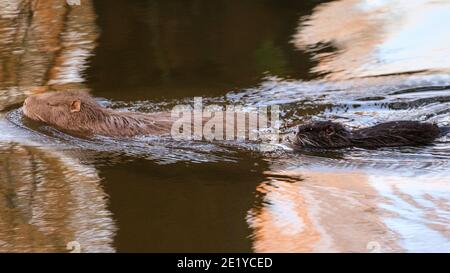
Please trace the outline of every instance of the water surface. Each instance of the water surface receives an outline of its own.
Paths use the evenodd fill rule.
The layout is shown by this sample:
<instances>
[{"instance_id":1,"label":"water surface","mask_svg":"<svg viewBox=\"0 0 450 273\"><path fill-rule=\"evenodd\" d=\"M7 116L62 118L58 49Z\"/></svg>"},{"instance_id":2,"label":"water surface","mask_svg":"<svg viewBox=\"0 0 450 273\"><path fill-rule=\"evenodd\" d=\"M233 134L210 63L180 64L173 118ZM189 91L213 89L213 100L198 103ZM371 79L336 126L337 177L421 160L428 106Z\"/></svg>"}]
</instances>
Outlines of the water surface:
<instances>
[{"instance_id":1,"label":"water surface","mask_svg":"<svg viewBox=\"0 0 450 273\"><path fill-rule=\"evenodd\" d=\"M310 120L332 119L356 128L399 119L433 122L443 126L450 123L450 79L448 59L450 52L447 30L450 7L446 2L420 0L410 1L376 1L352 0L326 1L216 0L81 1L81 6L70 6L59 0L41 2L14 0L0 3L0 251L46 251L67 252L67 243L78 242L82 251L155 252L327 252L334 251L359 252L450 251L450 136L439 138L434 145L372 150L357 149L296 153L284 146L273 152L260 152L252 143L177 142L168 138L150 137L122 140L106 138L80 139L25 119L19 107L27 95L54 90L82 89L90 91L103 105L122 111L169 111L174 105L192 103L195 96L202 96L206 104L253 106L280 105L284 132L291 132L297 125Z\"/></svg>"}]
</instances>

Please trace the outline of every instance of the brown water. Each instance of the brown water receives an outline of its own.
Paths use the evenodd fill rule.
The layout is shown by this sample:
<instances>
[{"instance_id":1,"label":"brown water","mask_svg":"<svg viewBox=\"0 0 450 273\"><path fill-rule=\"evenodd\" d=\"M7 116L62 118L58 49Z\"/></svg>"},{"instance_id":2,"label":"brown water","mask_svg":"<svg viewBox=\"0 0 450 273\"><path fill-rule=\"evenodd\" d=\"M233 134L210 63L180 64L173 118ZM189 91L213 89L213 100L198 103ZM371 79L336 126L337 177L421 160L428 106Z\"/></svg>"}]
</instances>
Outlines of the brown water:
<instances>
[{"instance_id":1,"label":"brown water","mask_svg":"<svg viewBox=\"0 0 450 273\"><path fill-rule=\"evenodd\" d=\"M450 252L450 139L444 136L430 146L373 150L351 149L331 152L295 153L283 146L273 152L260 152L254 145L241 143L179 142L153 137L125 140L104 138L78 139L48 127L31 123L23 118L20 107L26 95L50 90L87 89L103 104L121 110L146 112L171 109L176 104L192 103L193 96L202 96L205 102L223 105L263 106L280 105L284 131L307 120L333 119L355 127L368 126L382 121L405 119L435 122L440 125L450 125L450 40L447 28L450 16L450 3L434 1L370 1L358 0L323 1L217 0L81 1L81 5L70 6L61 0L38 1L0 1L0 251L70 251L74 245L75 251L204 252L294 252L365 251L408 252L427 251Z\"/></svg>"}]
</instances>

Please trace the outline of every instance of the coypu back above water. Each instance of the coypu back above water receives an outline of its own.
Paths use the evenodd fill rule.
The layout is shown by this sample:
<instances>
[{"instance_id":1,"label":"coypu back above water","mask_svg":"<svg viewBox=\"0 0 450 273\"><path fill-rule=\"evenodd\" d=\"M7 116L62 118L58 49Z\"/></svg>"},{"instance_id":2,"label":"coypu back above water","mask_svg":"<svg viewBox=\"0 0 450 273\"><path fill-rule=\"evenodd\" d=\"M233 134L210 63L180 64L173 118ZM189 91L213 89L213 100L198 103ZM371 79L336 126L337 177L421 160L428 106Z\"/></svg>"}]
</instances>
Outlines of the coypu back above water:
<instances>
[{"instance_id":1,"label":"coypu back above water","mask_svg":"<svg viewBox=\"0 0 450 273\"><path fill-rule=\"evenodd\" d=\"M169 113L156 113L146 114L126 112L120 112L102 107L89 93L82 91L66 91L62 92L50 92L30 96L24 101L23 110L25 116L33 120L43 122L69 132L84 136L99 135L117 137L129 137L139 135L151 134L156 135L170 133L172 121Z\"/></svg>"},{"instance_id":2,"label":"coypu back above water","mask_svg":"<svg viewBox=\"0 0 450 273\"><path fill-rule=\"evenodd\" d=\"M434 124L415 121L397 121L382 123L374 126L356 130L350 130L339 123L328 121L321 121L319 122L313 122L309 124L299 126L295 137L293 143L296 149L307 148L332 149L351 147L372 148L423 145L432 143L435 139L447 133L450 129L446 127L440 128Z\"/></svg>"},{"instance_id":3,"label":"coypu back above water","mask_svg":"<svg viewBox=\"0 0 450 273\"><path fill-rule=\"evenodd\" d=\"M101 135L115 137L130 137L140 135L160 135L170 133L173 122L170 113L152 113L148 114L127 112L120 112L105 108L98 103L89 93L81 91L66 91L62 92L50 92L30 96L24 101L23 112L25 116L33 120L42 122L71 133L84 136ZM327 121L322 121L299 126L293 144L296 149L309 148L320 148L329 149L352 147L372 148L421 145L433 142L436 138L449 132L450 128L446 127L439 128L437 125L415 121L399 121L382 123L374 126L356 130L351 130L338 123Z\"/></svg>"}]
</instances>

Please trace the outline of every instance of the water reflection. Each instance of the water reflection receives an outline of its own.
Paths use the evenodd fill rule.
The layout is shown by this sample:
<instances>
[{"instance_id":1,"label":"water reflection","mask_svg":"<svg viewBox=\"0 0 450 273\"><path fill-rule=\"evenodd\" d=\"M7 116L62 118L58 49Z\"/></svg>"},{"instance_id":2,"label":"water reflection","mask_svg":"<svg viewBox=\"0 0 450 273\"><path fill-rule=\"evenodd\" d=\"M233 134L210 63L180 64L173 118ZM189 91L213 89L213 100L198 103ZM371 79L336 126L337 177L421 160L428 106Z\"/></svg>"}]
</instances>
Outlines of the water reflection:
<instances>
[{"instance_id":1,"label":"water reflection","mask_svg":"<svg viewBox=\"0 0 450 273\"><path fill-rule=\"evenodd\" d=\"M448 64L448 37L443 35L448 4L441 1L335 1L312 8L320 1L183 1L81 1L82 5L69 7L61 0L38 1L0 1L0 213L5 220L0 223L0 251L65 251L67 241L78 240L85 251L114 251L112 244L115 229L96 170L69 157L92 163L104 179L106 192L111 196L111 208L120 226L114 245L121 251L250 251L250 243L257 252L367 251L367 242L377 242L381 251L446 251L449 243L448 174L450 163L449 138L441 138L432 146L371 151L357 149L315 154L293 154L288 151L261 155L250 145L225 146L214 143L177 143L151 137L122 141L106 138L81 140L48 127L37 130L24 123L18 106L27 94L50 90L85 89L84 78L96 95L114 100L100 99L101 103L117 109L145 112L170 109L175 104L185 104L195 95L209 95L206 102L250 106L280 104L286 128L313 119L333 119L355 128L393 119L412 119L449 125L450 102ZM310 79L311 56L318 63L313 72L328 75L323 79L308 81L269 78L261 83L264 74ZM309 52L293 51L289 42L298 22L298 15L311 14L298 28L295 45ZM267 165L267 180L257 186ZM255 186L258 193L256 204L244 218L254 201ZM96 22L102 31L96 48L97 31ZM39 149L30 144L31 140L39 142ZM253 231L252 242L246 237ZM156 105L161 98L170 98Z\"/></svg>"},{"instance_id":2,"label":"water reflection","mask_svg":"<svg viewBox=\"0 0 450 273\"><path fill-rule=\"evenodd\" d=\"M94 47L97 34L97 30L95 26L95 16L91 1L82 1L82 5L70 7L63 1L56 0L42 1L12 0L14 1L0 1L0 62L0 110L14 104L21 103L28 94L52 89L83 88L83 71L86 67L86 62Z\"/></svg>"},{"instance_id":3,"label":"water reflection","mask_svg":"<svg viewBox=\"0 0 450 273\"><path fill-rule=\"evenodd\" d=\"M99 183L99 178L95 169L80 164L75 160L58 153L31 146L27 146L15 143L0 143L0 218L0 252L67 252L66 246L70 242L76 241L80 244L82 252L111 252L115 250L112 245L115 227L110 213L107 209L106 196Z\"/></svg>"},{"instance_id":4,"label":"water reflection","mask_svg":"<svg viewBox=\"0 0 450 273\"><path fill-rule=\"evenodd\" d=\"M265 73L282 76L300 76L307 79L310 61L306 53L293 51L289 41L298 19L299 14L308 14L310 10L318 1L274 1L268 0L256 1L220 0L173 0L169 1L153 0L131 2L126 0L112 1L102 1L94 2L98 17L97 23L102 29L98 49L89 69L88 83L97 95L128 101L133 100L171 98L181 98L198 95L207 96L220 96L229 91L258 84Z\"/></svg>"},{"instance_id":5,"label":"water reflection","mask_svg":"<svg viewBox=\"0 0 450 273\"><path fill-rule=\"evenodd\" d=\"M296 159L274 160L282 163L273 165L267 179L258 186L258 193L262 201L249 211L247 221L253 232L253 249L258 252L326 252L333 251L356 252L376 251L389 252L449 252L450 246L450 200L448 196L450 185L448 179L450 158L448 137L444 137L429 147L368 151L355 149L343 151L336 158L330 158L330 154L305 155ZM449 125L449 63L441 59L450 57L450 44L445 23L450 12L450 3L442 1L369 1L343 0L319 5L310 16L303 18L294 39L296 47L312 52L318 64L312 71L324 76L324 80L306 82L271 79L260 86L243 93L229 94L229 99L254 104L284 104L288 119L332 119L356 127L369 125L388 120L411 119L434 122L443 125ZM305 105L311 113L305 112Z\"/></svg>"},{"instance_id":6,"label":"water reflection","mask_svg":"<svg viewBox=\"0 0 450 273\"><path fill-rule=\"evenodd\" d=\"M450 248L450 237L448 231L450 227L450 200L447 193L450 189L450 184L445 174L433 175L412 176L406 172L388 172L354 171L350 169L337 171L333 169L302 170L298 168L267 172L268 180L260 184L258 191L263 201L249 212L247 220L253 231L253 249L258 252L366 252L370 251L393 252L405 251L412 252L448 252ZM369 248L375 245L375 249Z\"/></svg>"},{"instance_id":7,"label":"water reflection","mask_svg":"<svg viewBox=\"0 0 450 273\"><path fill-rule=\"evenodd\" d=\"M404 73L423 72L450 72L450 40L447 27L450 23L450 3L446 1L420 0L373 1L369 0L341 0L320 5L314 9L313 14L303 19L294 38L295 45L301 49L307 49L316 53L314 58L319 64L311 71L320 74L326 74L326 79L343 79Z\"/></svg>"},{"instance_id":8,"label":"water reflection","mask_svg":"<svg viewBox=\"0 0 450 273\"><path fill-rule=\"evenodd\" d=\"M267 163L260 158L241 152L241 159L237 162L206 162L199 164L174 163L170 165L162 165L139 159L133 159L127 163L99 167L99 173L105 180L105 190L110 197L111 210L120 226L114 242L120 252L251 252L251 241L248 237L251 233L244 219L248 210L254 202L253 195L255 188L262 179L262 171L267 168Z\"/></svg>"},{"instance_id":9,"label":"water reflection","mask_svg":"<svg viewBox=\"0 0 450 273\"><path fill-rule=\"evenodd\" d=\"M99 184L100 180L95 169L84 165L61 152L55 152L51 146L58 143L54 141L49 145L42 139L26 130L22 130L5 121L3 112L0 116L0 198L0 252L67 252L66 246L70 242L75 241L80 244L82 252L111 252L115 250L112 245L115 227L110 213L107 209L106 196ZM8 110L23 102L26 96L33 93L72 88L83 89L84 69L94 47L97 34L95 23L95 15L91 1L83 0L82 5L69 7L65 1L55 0L44 1L10 0L0 2L0 111ZM36 139L40 140L39 144L32 143Z\"/></svg>"}]
</instances>

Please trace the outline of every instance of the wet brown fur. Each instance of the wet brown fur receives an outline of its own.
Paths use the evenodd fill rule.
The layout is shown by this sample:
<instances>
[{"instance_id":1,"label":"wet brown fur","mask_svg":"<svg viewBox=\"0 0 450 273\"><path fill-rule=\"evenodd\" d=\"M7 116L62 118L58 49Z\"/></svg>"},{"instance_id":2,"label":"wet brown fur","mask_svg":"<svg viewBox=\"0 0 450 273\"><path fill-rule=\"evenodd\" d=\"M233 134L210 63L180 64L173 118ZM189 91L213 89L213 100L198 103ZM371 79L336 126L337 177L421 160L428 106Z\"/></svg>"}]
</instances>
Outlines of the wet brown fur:
<instances>
[{"instance_id":1,"label":"wet brown fur","mask_svg":"<svg viewBox=\"0 0 450 273\"><path fill-rule=\"evenodd\" d=\"M297 149L308 148L312 148L333 149L350 147L373 148L387 147L408 146L422 145L431 143L437 138L445 133L443 129L434 124L415 121L397 121L382 123L374 126L356 130L350 130L339 123L328 121L320 121L300 126L294 139L294 144Z\"/></svg>"},{"instance_id":2,"label":"wet brown fur","mask_svg":"<svg viewBox=\"0 0 450 273\"><path fill-rule=\"evenodd\" d=\"M138 135L158 135L170 133L172 121L169 113L156 113L146 114L126 112L120 112L102 107L89 93L81 91L66 91L62 92L51 92L30 96L25 100L23 108L24 115L29 118L38 121L51 125L68 132L83 135L99 135L117 137L130 137Z\"/></svg>"}]
</instances>

